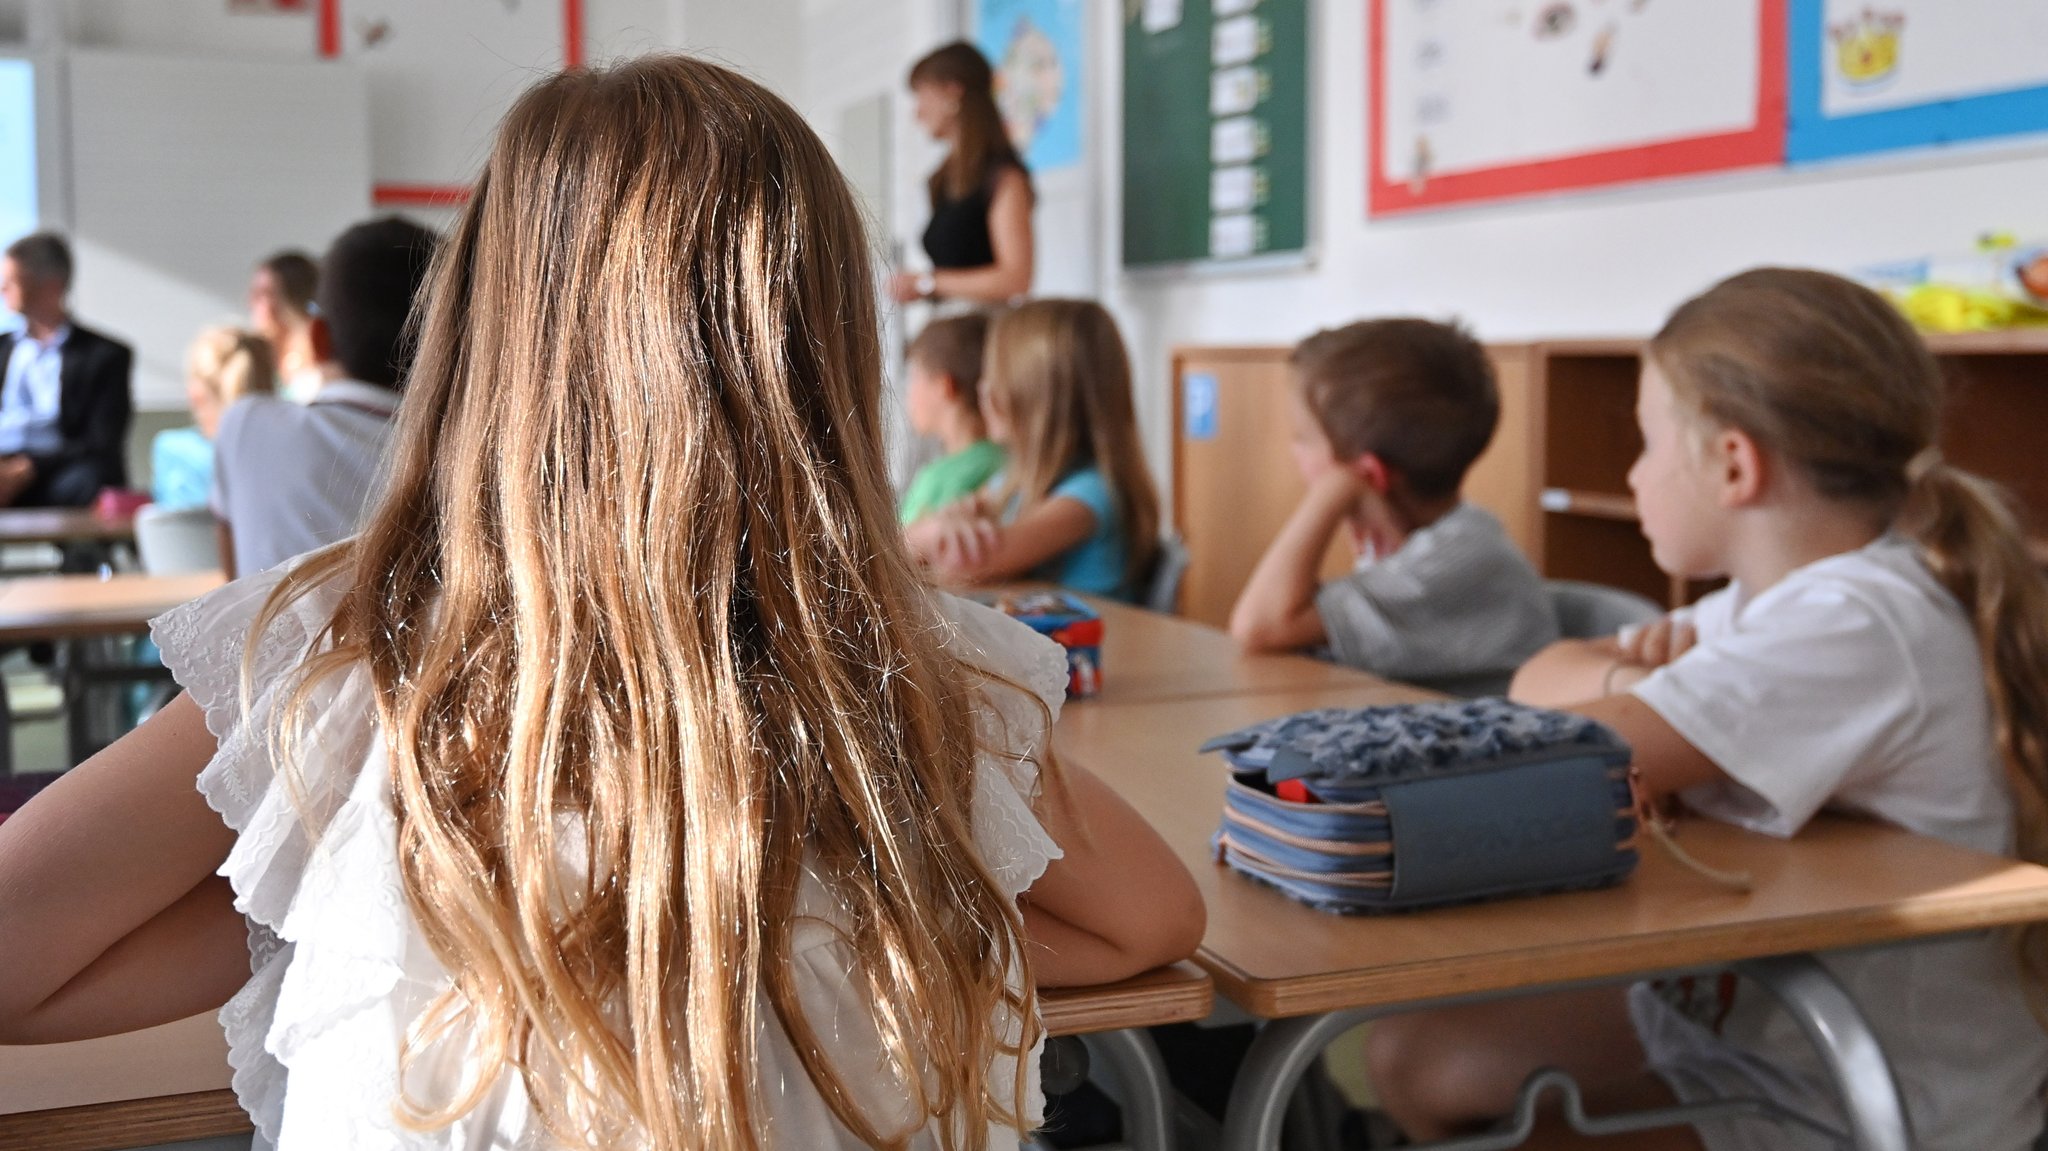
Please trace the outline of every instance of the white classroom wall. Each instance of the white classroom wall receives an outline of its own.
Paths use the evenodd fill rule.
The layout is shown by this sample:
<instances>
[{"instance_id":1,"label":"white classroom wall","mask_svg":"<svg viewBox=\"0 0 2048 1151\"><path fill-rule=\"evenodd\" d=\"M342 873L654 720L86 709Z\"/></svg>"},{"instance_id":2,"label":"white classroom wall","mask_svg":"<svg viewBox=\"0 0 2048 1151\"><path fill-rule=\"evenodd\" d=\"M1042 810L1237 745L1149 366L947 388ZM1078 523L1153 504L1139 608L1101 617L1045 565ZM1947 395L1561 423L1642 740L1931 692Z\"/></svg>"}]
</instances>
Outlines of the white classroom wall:
<instances>
[{"instance_id":1,"label":"white classroom wall","mask_svg":"<svg viewBox=\"0 0 2048 1151\"><path fill-rule=\"evenodd\" d=\"M1097 0L1098 40L1090 76L1100 180L1091 256L1064 251L1061 230L1043 230L1041 262L1053 267L1093 259L1104 295L1128 327L1154 466L1164 472L1169 410L1165 376L1168 349L1179 343L1287 342L1323 325L1362 315L1403 312L1462 317L1487 339L1646 332L1676 301L1720 275L1765 260L1847 268L1915 254L1966 250L1981 229L2048 236L2048 147L1999 147L1856 163L1827 170L1735 174L1369 222L1364 214L1364 0L1314 0L1313 134L1315 263L1305 270L1243 274L1192 272L1125 275L1117 268L1120 3ZM873 165L858 150L886 149L887 188L876 247L886 259L892 243L913 251L923 219L922 176L938 156L910 122L902 77L917 55L964 30L965 0L586 0L586 44L594 60L671 44L697 47L746 70L795 102L851 168ZM224 0L56 0L72 13L72 36L93 46L168 53L310 57L311 16L229 16ZM420 130L373 109L371 138ZM478 118L473 111L428 108L414 116ZM874 133L878 98L888 102L886 131ZM478 76L479 90L503 82L500 76Z\"/></svg>"},{"instance_id":2,"label":"white classroom wall","mask_svg":"<svg viewBox=\"0 0 2048 1151\"><path fill-rule=\"evenodd\" d=\"M1312 221L1318 251L1310 268L1247 274L1192 271L1123 274L1116 266L1120 194L1143 196L1144 189L1118 189L1121 3L1098 3L1092 124L1101 135L1103 294L1125 325L1139 384L1139 405L1152 464L1163 481L1171 432L1167 372L1169 350L1177 344L1287 343L1323 326L1367 315L1401 313L1461 318L1486 339L1646 334L1683 298L1729 272L1769 261L1845 270L1918 254L1966 252L1985 229L2048 238L2048 141L1899 157L1796 172L1755 171L1368 222L1365 212L1365 2L1361 0L1312 0ZM928 38L891 52L857 42L861 30L879 37L897 33L927 0L870 0L865 23L835 28L832 52L906 64L935 42ZM898 234L914 244L922 213L912 210ZM830 118L829 101L812 101L814 114ZM1041 232L1041 245L1061 242Z\"/></svg>"}]
</instances>

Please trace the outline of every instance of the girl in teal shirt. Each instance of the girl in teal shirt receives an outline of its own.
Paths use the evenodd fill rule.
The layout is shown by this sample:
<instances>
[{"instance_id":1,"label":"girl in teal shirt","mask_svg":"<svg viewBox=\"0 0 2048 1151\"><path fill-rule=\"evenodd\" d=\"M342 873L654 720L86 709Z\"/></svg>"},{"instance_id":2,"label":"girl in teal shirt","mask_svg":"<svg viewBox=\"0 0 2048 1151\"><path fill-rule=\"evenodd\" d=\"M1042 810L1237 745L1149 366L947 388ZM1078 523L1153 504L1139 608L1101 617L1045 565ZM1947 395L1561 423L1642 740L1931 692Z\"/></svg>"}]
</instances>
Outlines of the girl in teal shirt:
<instances>
[{"instance_id":1,"label":"girl in teal shirt","mask_svg":"<svg viewBox=\"0 0 2048 1151\"><path fill-rule=\"evenodd\" d=\"M989 434L1010 456L1005 472L982 492L912 526L910 545L940 580L961 585L1028 579L1049 581L1080 592L1132 599L1155 555L1159 525L1158 501L1142 453L1132 400L1128 357L1113 319L1095 302L1041 299L998 316L990 328L980 408Z\"/></svg>"}]
</instances>

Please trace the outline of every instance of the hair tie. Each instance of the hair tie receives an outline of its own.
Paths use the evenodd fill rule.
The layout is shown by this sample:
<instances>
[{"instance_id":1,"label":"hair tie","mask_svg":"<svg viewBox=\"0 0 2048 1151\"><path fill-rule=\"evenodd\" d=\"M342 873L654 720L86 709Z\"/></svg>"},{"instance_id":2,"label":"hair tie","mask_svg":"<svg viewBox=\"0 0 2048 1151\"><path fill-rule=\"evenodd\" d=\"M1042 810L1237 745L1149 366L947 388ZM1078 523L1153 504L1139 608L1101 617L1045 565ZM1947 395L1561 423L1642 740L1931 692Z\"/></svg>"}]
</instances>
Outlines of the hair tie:
<instances>
[{"instance_id":1,"label":"hair tie","mask_svg":"<svg viewBox=\"0 0 2048 1151\"><path fill-rule=\"evenodd\" d=\"M1936 471L1946 467L1945 458L1938 447L1929 446L1916 453L1906 465L1905 474L1909 484L1917 485Z\"/></svg>"}]
</instances>

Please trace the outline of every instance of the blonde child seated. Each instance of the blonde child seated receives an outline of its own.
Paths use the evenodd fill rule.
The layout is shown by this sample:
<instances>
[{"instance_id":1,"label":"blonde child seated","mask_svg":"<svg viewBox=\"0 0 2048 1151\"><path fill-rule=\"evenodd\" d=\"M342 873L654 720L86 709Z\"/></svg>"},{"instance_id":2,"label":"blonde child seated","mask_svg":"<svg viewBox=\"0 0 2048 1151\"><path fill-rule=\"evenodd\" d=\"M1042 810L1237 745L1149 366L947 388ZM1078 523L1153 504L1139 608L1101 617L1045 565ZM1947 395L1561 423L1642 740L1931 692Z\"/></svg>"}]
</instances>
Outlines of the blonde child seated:
<instances>
[{"instance_id":1,"label":"blonde child seated","mask_svg":"<svg viewBox=\"0 0 2048 1151\"><path fill-rule=\"evenodd\" d=\"M1456 327L1419 319L1383 319L1320 332L1299 344L1292 357L1297 386L1291 403L1293 456L1309 490L1262 557L1233 609L1229 630L1250 651L1288 650L1326 644L1340 661L1381 675L1470 694L1503 691L1516 667L1558 636L1555 613L1541 580L1490 513L1459 498L1465 473L1487 446L1497 424L1499 404L1492 368L1479 345ZM1360 556L1353 573L1325 584L1318 580L1323 558L1337 533L1344 530Z\"/></svg>"},{"instance_id":2,"label":"blonde child seated","mask_svg":"<svg viewBox=\"0 0 2048 1151\"><path fill-rule=\"evenodd\" d=\"M1610 724L1632 743L1645 787L1702 815L1789 837L1823 809L1878 819L1964 847L2040 861L2048 857L2048 589L1995 489L1943 463L1936 447L1943 394L1939 370L1921 340L1883 299L1848 281L1818 272L1764 269L1738 275L1681 307L1647 348L1637 409L1645 446L1629 477L1658 565L1676 577L1729 577L1730 586L1630 640L1565 643L1546 651L1518 674L1515 694L1534 702L1571 706ZM1707 979L1606 989L1403 1017L1378 1026L1371 1045L1374 1076L1391 1114L1418 1140L1480 1128L1504 1113L1522 1077L1543 1064L1574 1072L1598 1110L1735 1096L1761 1097L1842 1130L1843 1117L1827 1076L1795 1024L1754 986ZM2022 1151L2042 1133L2048 1038L2035 1014L2047 952L2038 925L2017 936L1984 933L1821 957L1864 1011L1895 1072L1917 1147ZM1741 1116L1643 1137L1631 1147L1794 1150L1833 1145L1800 1126ZM1582 1145L1560 1133L1543 1147Z\"/></svg>"},{"instance_id":3,"label":"blonde child seated","mask_svg":"<svg viewBox=\"0 0 2048 1151\"><path fill-rule=\"evenodd\" d=\"M1002 469L1003 450L988 439L980 408L979 390L988 320L978 313L934 320L926 326L908 348L909 374L907 400L910 427L919 435L937 437L946 455L921 467L910 483L898 512L905 525L975 493Z\"/></svg>"},{"instance_id":4,"label":"blonde child seated","mask_svg":"<svg viewBox=\"0 0 2048 1151\"><path fill-rule=\"evenodd\" d=\"M1117 979L1192 951L1203 923L1192 881L1150 827L1084 772L1041 773L1066 676L1061 652L984 608L927 592L900 546L884 472L877 326L861 216L826 150L791 107L736 73L681 57L652 56L546 79L517 102L431 276L388 488L360 536L209 596L158 621L157 636L189 694L0 824L0 1042L39 1043L138 1029L222 1004L238 1087L262 1137L285 1149L1013 1147L1038 1114L1036 987Z\"/></svg>"},{"instance_id":5,"label":"blonde child seated","mask_svg":"<svg viewBox=\"0 0 2048 1151\"><path fill-rule=\"evenodd\" d=\"M215 437L224 411L244 395L266 395L276 392L278 376L273 345L256 333L225 326L203 330L189 348L186 356L187 396L194 420L193 427L164 430L153 438L151 452L151 483L153 500L159 507L176 510L208 507L212 487Z\"/></svg>"},{"instance_id":6,"label":"blonde child seated","mask_svg":"<svg viewBox=\"0 0 2048 1151\"><path fill-rule=\"evenodd\" d=\"M1133 408L1128 357L1114 321L1098 303L1075 300L1038 300L1001 314L991 323L982 389L983 416L990 436L1006 450L1008 463L988 490L914 523L907 533L911 548L941 582L968 585L1023 579L1043 580L1079 591L1128 600L1136 595L1157 551L1158 501L1146 467Z\"/></svg>"}]
</instances>

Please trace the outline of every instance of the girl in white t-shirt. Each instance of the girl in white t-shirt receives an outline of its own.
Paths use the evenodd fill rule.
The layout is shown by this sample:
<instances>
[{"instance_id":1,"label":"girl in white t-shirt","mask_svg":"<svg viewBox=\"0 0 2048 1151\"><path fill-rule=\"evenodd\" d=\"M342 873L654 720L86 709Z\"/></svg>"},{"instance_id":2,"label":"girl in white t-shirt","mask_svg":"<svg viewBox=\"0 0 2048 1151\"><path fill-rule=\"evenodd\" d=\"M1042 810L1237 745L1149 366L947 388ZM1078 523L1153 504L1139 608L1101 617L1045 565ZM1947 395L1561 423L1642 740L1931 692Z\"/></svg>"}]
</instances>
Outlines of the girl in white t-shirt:
<instances>
[{"instance_id":1,"label":"girl in white t-shirt","mask_svg":"<svg viewBox=\"0 0 2048 1151\"><path fill-rule=\"evenodd\" d=\"M1870 291L1826 273L1766 268L1735 276L1681 307L1647 348L1637 407L1645 448L1628 477L1658 565L1677 577L1728 577L1730 586L1632 636L1549 648L1524 668L1514 686L1519 698L1580 710L1610 723L1632 742L1646 787L1703 815L1788 837L1824 808L1870 817L1980 851L2048 860L2048 589L2007 506L1987 483L1944 464L1938 450L1942 378L1926 346L1891 306ZM1798 1027L1758 989L1724 977L1614 988L1402 1017L1374 1031L1372 1069L1390 1112L1414 1136L1427 1139L1484 1127L1505 1113L1527 1073L1548 1064L1574 1073L1595 1113L1733 1096L1763 1098L1841 1131L1845 1122L1828 1078ZM2036 1015L2048 959L2042 928L2015 934L1982 933L1821 957L1863 1010L1896 1074L1917 1147L2022 1151L2042 1132L2048 1037ZM1791 1149L1834 1146L1802 1124L1734 1117L1630 1138L1630 1148ZM1538 1147L1588 1146L1559 1124Z\"/></svg>"},{"instance_id":2,"label":"girl in white t-shirt","mask_svg":"<svg viewBox=\"0 0 2048 1151\"><path fill-rule=\"evenodd\" d=\"M188 694L0 825L0 1042L40 1043L132 1030L222 1005L239 1095L266 1146L368 1149L1010 1147L1038 1118L1036 987L1114 980L1192 951L1204 918L1191 879L1150 827L1083 772L1040 776L1067 672L1059 649L992 611L927 592L902 548L885 479L876 316L863 220L825 148L788 105L735 73L679 56L550 77L519 100L433 272L386 495L358 538L217 593L159 620L155 635Z\"/></svg>"}]
</instances>

